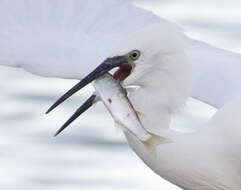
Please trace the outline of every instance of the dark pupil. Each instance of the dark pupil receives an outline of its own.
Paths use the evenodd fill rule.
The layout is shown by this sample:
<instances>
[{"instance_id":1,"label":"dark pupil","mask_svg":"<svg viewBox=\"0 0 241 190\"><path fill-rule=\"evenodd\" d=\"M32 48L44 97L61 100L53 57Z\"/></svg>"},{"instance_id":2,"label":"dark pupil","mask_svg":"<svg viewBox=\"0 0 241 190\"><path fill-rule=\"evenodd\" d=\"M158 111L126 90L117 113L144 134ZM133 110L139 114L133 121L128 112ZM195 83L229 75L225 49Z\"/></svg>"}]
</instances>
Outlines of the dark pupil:
<instances>
[{"instance_id":1,"label":"dark pupil","mask_svg":"<svg viewBox=\"0 0 241 190\"><path fill-rule=\"evenodd\" d=\"M137 57L137 53L133 53L132 55L135 59Z\"/></svg>"}]
</instances>

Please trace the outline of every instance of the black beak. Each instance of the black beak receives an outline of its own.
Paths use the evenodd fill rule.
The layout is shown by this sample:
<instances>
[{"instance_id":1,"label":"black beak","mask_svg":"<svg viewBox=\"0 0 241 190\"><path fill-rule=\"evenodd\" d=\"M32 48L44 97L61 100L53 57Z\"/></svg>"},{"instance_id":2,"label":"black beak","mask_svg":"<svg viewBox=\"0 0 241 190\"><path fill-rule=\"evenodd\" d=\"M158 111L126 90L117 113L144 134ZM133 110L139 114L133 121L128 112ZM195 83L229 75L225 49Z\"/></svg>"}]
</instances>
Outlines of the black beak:
<instances>
[{"instance_id":1,"label":"black beak","mask_svg":"<svg viewBox=\"0 0 241 190\"><path fill-rule=\"evenodd\" d=\"M93 105L96 101L96 95L93 95L89 97L76 111L64 124L55 134L54 136L56 136L60 133L66 128L77 118L84 112Z\"/></svg>"},{"instance_id":2,"label":"black beak","mask_svg":"<svg viewBox=\"0 0 241 190\"><path fill-rule=\"evenodd\" d=\"M109 71L114 68L122 65L123 64L128 64L128 60L127 57L123 56L114 56L116 57L108 58L93 71L89 74L73 87L62 96L47 110L46 114L53 110L56 107L63 102L68 98L78 91L91 82Z\"/></svg>"}]
</instances>

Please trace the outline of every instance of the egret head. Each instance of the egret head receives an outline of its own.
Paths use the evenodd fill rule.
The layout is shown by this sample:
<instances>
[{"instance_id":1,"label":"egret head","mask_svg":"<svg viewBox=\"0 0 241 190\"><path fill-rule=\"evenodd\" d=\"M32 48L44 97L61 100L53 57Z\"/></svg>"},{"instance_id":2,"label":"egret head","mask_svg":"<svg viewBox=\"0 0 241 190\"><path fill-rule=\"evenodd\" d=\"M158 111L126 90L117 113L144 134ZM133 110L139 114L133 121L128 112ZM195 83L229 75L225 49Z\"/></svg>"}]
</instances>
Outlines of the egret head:
<instances>
[{"instance_id":1,"label":"egret head","mask_svg":"<svg viewBox=\"0 0 241 190\"><path fill-rule=\"evenodd\" d=\"M48 113L68 98L88 84L99 77L116 67L120 67L119 68L114 74L114 78L121 81L125 79L125 78L129 76L135 66L135 61L139 58L141 54L139 50L133 50L129 52L129 53L108 58L95 69L73 87L62 96L48 109L46 113Z\"/></svg>"},{"instance_id":2,"label":"egret head","mask_svg":"<svg viewBox=\"0 0 241 190\"><path fill-rule=\"evenodd\" d=\"M169 124L172 114L181 108L185 103L190 93L192 85L192 74L187 55L186 54L186 38L182 31L172 24L164 21L157 23L131 35L118 47L118 50L122 50L121 53L127 52L131 49L138 49L141 53L139 58L135 62L135 67L132 72L123 82L124 86L132 85L141 87L137 91L129 93L129 97L136 110L144 114L141 117L144 126L151 127L150 132L156 134L160 134L160 130L164 128Z\"/></svg>"}]
</instances>

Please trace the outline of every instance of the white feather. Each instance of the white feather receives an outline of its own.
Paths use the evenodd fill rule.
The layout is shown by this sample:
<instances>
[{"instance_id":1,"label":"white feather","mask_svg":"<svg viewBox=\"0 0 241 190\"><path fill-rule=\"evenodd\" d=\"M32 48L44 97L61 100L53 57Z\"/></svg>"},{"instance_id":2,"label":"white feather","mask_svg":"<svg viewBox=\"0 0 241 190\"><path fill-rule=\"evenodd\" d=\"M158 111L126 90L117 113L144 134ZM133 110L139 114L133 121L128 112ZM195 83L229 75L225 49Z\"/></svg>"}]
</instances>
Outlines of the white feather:
<instances>
[{"instance_id":1,"label":"white feather","mask_svg":"<svg viewBox=\"0 0 241 190\"><path fill-rule=\"evenodd\" d=\"M236 53L231 52L226 50L219 49L200 41L189 40L188 56L192 65L194 69L194 73L195 79L193 87L192 96L216 107L219 108L240 95L241 93L241 55Z\"/></svg>"},{"instance_id":2,"label":"white feather","mask_svg":"<svg viewBox=\"0 0 241 190\"><path fill-rule=\"evenodd\" d=\"M115 55L119 53L118 47L121 43L125 43L125 39L130 36L140 29L159 21L158 17L154 16L151 12L144 11L131 5L124 1L116 0L103 0L99 1L91 0L86 1L72 0L65 1L63 0L45 0L41 1L27 0L18 0L8 1L0 0L0 65L18 66L38 75L50 77L75 78L81 78L103 61L107 57Z\"/></svg>"}]
</instances>

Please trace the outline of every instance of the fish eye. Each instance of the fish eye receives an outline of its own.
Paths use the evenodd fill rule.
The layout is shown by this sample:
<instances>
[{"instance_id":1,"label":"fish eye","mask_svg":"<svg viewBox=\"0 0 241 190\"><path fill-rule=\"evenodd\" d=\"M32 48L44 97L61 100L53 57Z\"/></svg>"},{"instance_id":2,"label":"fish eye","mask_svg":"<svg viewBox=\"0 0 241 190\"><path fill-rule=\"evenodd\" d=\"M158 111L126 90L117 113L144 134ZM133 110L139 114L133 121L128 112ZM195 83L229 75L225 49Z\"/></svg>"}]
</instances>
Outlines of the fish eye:
<instances>
[{"instance_id":1,"label":"fish eye","mask_svg":"<svg viewBox=\"0 0 241 190\"><path fill-rule=\"evenodd\" d=\"M129 53L129 57L134 61L138 59L139 58L141 53L140 52L139 50L134 50Z\"/></svg>"}]
</instances>

